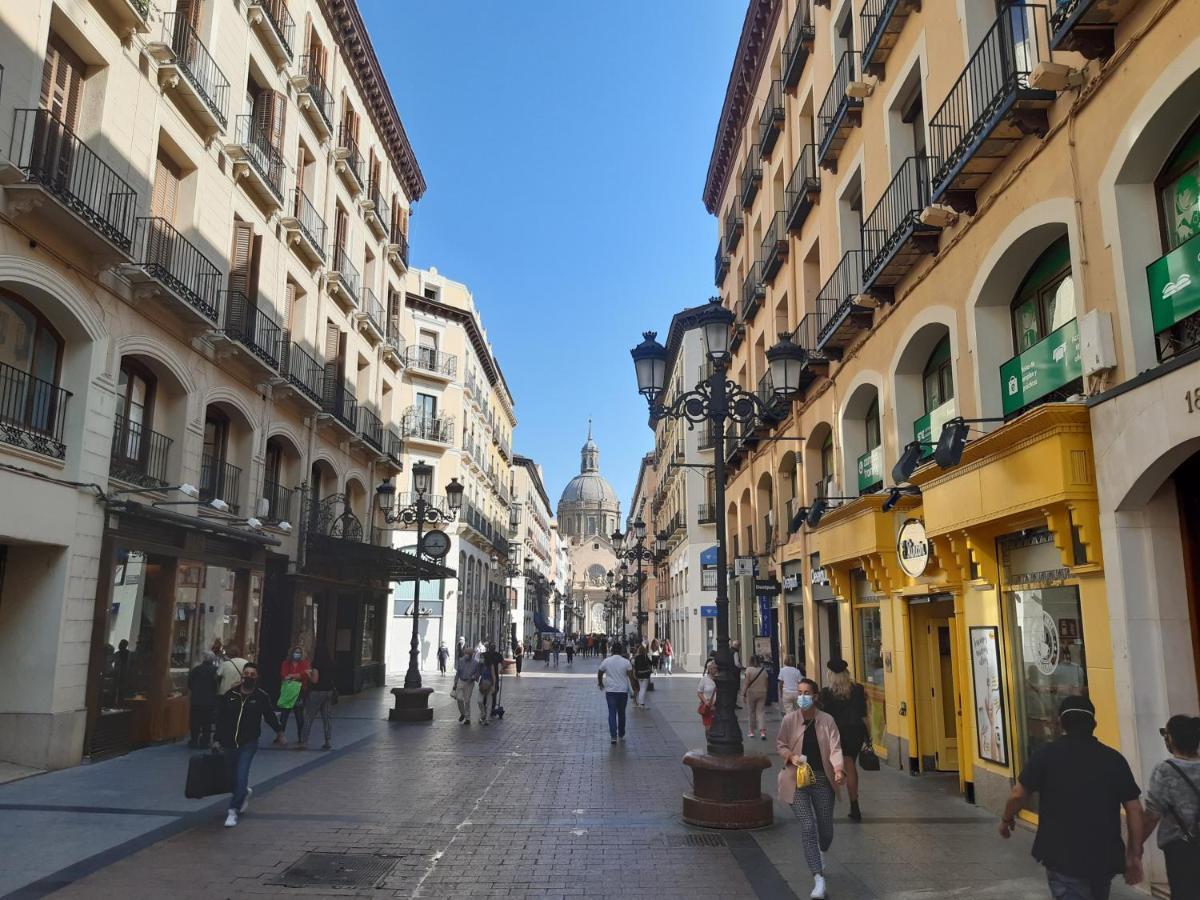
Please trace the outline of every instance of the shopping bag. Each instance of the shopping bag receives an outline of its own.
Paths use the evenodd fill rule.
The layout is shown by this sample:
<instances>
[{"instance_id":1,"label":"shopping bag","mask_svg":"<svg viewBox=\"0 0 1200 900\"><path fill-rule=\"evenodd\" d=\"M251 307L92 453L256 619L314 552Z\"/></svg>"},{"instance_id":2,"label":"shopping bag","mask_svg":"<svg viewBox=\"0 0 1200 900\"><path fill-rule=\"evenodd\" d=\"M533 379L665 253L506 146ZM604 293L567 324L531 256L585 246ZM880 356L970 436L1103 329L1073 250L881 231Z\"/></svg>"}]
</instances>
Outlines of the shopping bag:
<instances>
[{"instance_id":1,"label":"shopping bag","mask_svg":"<svg viewBox=\"0 0 1200 900\"><path fill-rule=\"evenodd\" d=\"M189 761L185 789L185 798L196 799L218 794L230 793L231 789L223 755L216 751L192 755Z\"/></svg>"},{"instance_id":2,"label":"shopping bag","mask_svg":"<svg viewBox=\"0 0 1200 900\"><path fill-rule=\"evenodd\" d=\"M865 771L880 771L880 761L871 746L864 746L861 750L858 757L858 766Z\"/></svg>"},{"instance_id":3,"label":"shopping bag","mask_svg":"<svg viewBox=\"0 0 1200 900\"><path fill-rule=\"evenodd\" d=\"M300 695L302 686L300 682L296 681L285 681L281 686L277 703L277 708L282 709L292 709L295 705Z\"/></svg>"}]
</instances>

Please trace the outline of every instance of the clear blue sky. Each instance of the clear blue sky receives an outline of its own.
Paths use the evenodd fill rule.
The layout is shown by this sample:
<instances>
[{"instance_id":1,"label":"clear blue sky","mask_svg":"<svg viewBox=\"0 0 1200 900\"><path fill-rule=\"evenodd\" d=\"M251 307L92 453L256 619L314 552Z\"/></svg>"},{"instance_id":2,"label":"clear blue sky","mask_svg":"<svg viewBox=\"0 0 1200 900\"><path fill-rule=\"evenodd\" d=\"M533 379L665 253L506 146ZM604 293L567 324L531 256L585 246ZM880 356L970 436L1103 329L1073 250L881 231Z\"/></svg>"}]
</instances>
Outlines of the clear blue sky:
<instances>
[{"instance_id":1,"label":"clear blue sky","mask_svg":"<svg viewBox=\"0 0 1200 900\"><path fill-rule=\"evenodd\" d=\"M428 186L411 225L412 261L470 286L517 404L516 450L541 462L552 503L577 470L588 417L592 416L603 469L628 509L640 457L654 444L628 352L647 328L664 333L673 313L710 297L717 224L700 202L708 160L746 4L739 0L358 0Z\"/></svg>"}]
</instances>

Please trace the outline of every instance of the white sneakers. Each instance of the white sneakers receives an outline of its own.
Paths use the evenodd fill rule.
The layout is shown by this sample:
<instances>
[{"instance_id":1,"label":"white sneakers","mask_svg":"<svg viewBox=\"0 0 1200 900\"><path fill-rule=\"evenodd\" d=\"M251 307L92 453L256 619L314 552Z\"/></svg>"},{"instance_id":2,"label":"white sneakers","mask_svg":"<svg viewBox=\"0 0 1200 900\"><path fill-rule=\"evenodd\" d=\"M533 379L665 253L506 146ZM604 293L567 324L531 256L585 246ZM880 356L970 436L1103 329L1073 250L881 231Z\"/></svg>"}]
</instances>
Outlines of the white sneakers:
<instances>
[{"instance_id":1,"label":"white sneakers","mask_svg":"<svg viewBox=\"0 0 1200 900\"><path fill-rule=\"evenodd\" d=\"M824 876L820 874L814 876L814 886L810 896L813 900L825 900L826 896L826 889Z\"/></svg>"},{"instance_id":2,"label":"white sneakers","mask_svg":"<svg viewBox=\"0 0 1200 900\"><path fill-rule=\"evenodd\" d=\"M224 823L224 827L229 828L236 827L238 824L238 814L236 810L230 809L228 812L226 819Z\"/></svg>"},{"instance_id":3,"label":"white sneakers","mask_svg":"<svg viewBox=\"0 0 1200 900\"><path fill-rule=\"evenodd\" d=\"M246 796L243 801L238 811L240 813L244 814L248 806L251 796L253 792L252 788L247 788Z\"/></svg>"}]
</instances>

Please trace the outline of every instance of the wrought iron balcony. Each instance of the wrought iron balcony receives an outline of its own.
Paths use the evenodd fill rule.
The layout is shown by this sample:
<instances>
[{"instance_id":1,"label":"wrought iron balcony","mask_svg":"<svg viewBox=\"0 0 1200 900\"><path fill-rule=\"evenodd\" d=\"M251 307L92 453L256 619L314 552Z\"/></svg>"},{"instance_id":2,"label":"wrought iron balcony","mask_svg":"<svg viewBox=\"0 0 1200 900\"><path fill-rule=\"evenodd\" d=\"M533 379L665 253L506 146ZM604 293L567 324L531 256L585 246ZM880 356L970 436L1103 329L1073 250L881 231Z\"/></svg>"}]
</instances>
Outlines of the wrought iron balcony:
<instances>
[{"instance_id":1,"label":"wrought iron balcony","mask_svg":"<svg viewBox=\"0 0 1200 900\"><path fill-rule=\"evenodd\" d=\"M238 115L235 121L235 142L225 146L226 155L232 159L234 179L245 184L255 197L272 210L283 208L283 179L285 168L283 158L278 148L271 143L270 136L256 121L254 115Z\"/></svg>"},{"instance_id":2,"label":"wrought iron balcony","mask_svg":"<svg viewBox=\"0 0 1200 900\"><path fill-rule=\"evenodd\" d=\"M744 218L741 210L732 206L725 218L725 249L727 253L732 253L736 248L744 231Z\"/></svg>"},{"instance_id":3,"label":"wrought iron balcony","mask_svg":"<svg viewBox=\"0 0 1200 900\"><path fill-rule=\"evenodd\" d=\"M904 161L874 209L863 222L862 235L865 262L864 289L886 300L892 299L892 289L913 267L920 259L937 252L939 228L923 224L920 219L921 213L930 202L930 175L935 162L924 156L911 156Z\"/></svg>"},{"instance_id":4,"label":"wrought iron balcony","mask_svg":"<svg viewBox=\"0 0 1200 900\"><path fill-rule=\"evenodd\" d=\"M754 392L769 412L756 416L751 425L751 431L761 433L768 431L780 422L786 417L787 408L780 400L775 392L773 380L769 370L760 377Z\"/></svg>"},{"instance_id":5,"label":"wrought iron balcony","mask_svg":"<svg viewBox=\"0 0 1200 900\"><path fill-rule=\"evenodd\" d=\"M384 321L384 308L372 289L364 286L361 291L359 310L356 314L360 330L375 342L382 340L385 334Z\"/></svg>"},{"instance_id":6,"label":"wrought iron balcony","mask_svg":"<svg viewBox=\"0 0 1200 900\"><path fill-rule=\"evenodd\" d=\"M404 356L407 366L411 369L439 376L443 378L451 379L455 377L457 369L457 356L435 350L429 347L413 345L406 348Z\"/></svg>"},{"instance_id":7,"label":"wrought iron balcony","mask_svg":"<svg viewBox=\"0 0 1200 900\"><path fill-rule=\"evenodd\" d=\"M231 512L236 515L239 511L240 478L243 470L236 466L204 453L202 459L199 499L204 503L218 498L228 504Z\"/></svg>"},{"instance_id":8,"label":"wrought iron balcony","mask_svg":"<svg viewBox=\"0 0 1200 900\"><path fill-rule=\"evenodd\" d=\"M788 215L787 220L787 230L798 233L812 208L818 202L820 191L820 176L816 161L817 151L816 145L810 144L803 147L785 190L785 202Z\"/></svg>"},{"instance_id":9,"label":"wrought iron balcony","mask_svg":"<svg viewBox=\"0 0 1200 900\"><path fill-rule=\"evenodd\" d=\"M961 212L975 212L975 194L1023 138L1031 133L1043 137L1048 127L1046 109L1054 100L1054 92L1031 89L1028 79L1035 65L1050 60L1045 6L1016 3L1007 5L990 28L942 104L929 121L931 155L939 163L932 177L932 199L942 200Z\"/></svg>"},{"instance_id":10,"label":"wrought iron balcony","mask_svg":"<svg viewBox=\"0 0 1200 900\"><path fill-rule=\"evenodd\" d=\"M298 72L291 80L297 91L297 103L306 116L317 137L322 140L329 137L332 132L333 98L324 76L315 63L311 55L304 55L299 58Z\"/></svg>"},{"instance_id":11,"label":"wrought iron balcony","mask_svg":"<svg viewBox=\"0 0 1200 900\"><path fill-rule=\"evenodd\" d=\"M772 284L776 274L787 260L789 253L789 235L787 226L788 214L786 210L778 210L769 222L761 245L762 277L765 284Z\"/></svg>"},{"instance_id":12,"label":"wrought iron balcony","mask_svg":"<svg viewBox=\"0 0 1200 900\"><path fill-rule=\"evenodd\" d=\"M0 441L27 450L57 459L65 459L64 429L67 400L72 396L70 392L5 363L0 363Z\"/></svg>"},{"instance_id":13,"label":"wrought iron balcony","mask_svg":"<svg viewBox=\"0 0 1200 900\"><path fill-rule=\"evenodd\" d=\"M267 501L268 509L263 521L274 524L293 521L295 497L297 492L269 479L264 479L263 486L263 496Z\"/></svg>"},{"instance_id":14,"label":"wrought iron balcony","mask_svg":"<svg viewBox=\"0 0 1200 900\"><path fill-rule=\"evenodd\" d=\"M390 228L389 241L387 248L387 253L389 261L398 268L401 273L407 271L409 262L409 245L408 238L401 228L399 222L393 221Z\"/></svg>"},{"instance_id":15,"label":"wrought iron balcony","mask_svg":"<svg viewBox=\"0 0 1200 900\"><path fill-rule=\"evenodd\" d=\"M701 451L711 450L715 445L717 438L716 431L716 427L711 423L705 423L700 428L697 443L697 449Z\"/></svg>"},{"instance_id":16,"label":"wrought iron balcony","mask_svg":"<svg viewBox=\"0 0 1200 900\"><path fill-rule=\"evenodd\" d=\"M723 250L723 241L719 239L717 250L715 256L715 285L719 287L724 283L725 278L729 271L731 262L731 255Z\"/></svg>"},{"instance_id":17,"label":"wrought iron balcony","mask_svg":"<svg viewBox=\"0 0 1200 900\"><path fill-rule=\"evenodd\" d=\"M149 45L149 52L159 60L159 82L162 87L176 90L183 102L209 135L225 130L227 124L227 113L230 84L192 27L185 12L168 12L163 15L163 28L161 40Z\"/></svg>"},{"instance_id":18,"label":"wrought iron balcony","mask_svg":"<svg viewBox=\"0 0 1200 900\"><path fill-rule=\"evenodd\" d=\"M385 442L385 453L392 462L398 466L402 462L404 451L404 440L398 427L392 427L387 430L384 436Z\"/></svg>"},{"instance_id":19,"label":"wrought iron balcony","mask_svg":"<svg viewBox=\"0 0 1200 900\"><path fill-rule=\"evenodd\" d=\"M818 294L816 301L818 320L817 350L827 353L844 349L860 332L870 327L873 320L872 309L858 302L863 290L862 280L864 252L859 249L847 252Z\"/></svg>"},{"instance_id":20,"label":"wrought iron balcony","mask_svg":"<svg viewBox=\"0 0 1200 900\"><path fill-rule=\"evenodd\" d=\"M409 407L401 419L401 434L408 440L418 440L448 445L453 443L455 431L453 417L426 414L420 407Z\"/></svg>"},{"instance_id":21,"label":"wrought iron balcony","mask_svg":"<svg viewBox=\"0 0 1200 900\"><path fill-rule=\"evenodd\" d=\"M801 368L800 388L803 393L819 376L828 374L829 364L835 355L818 349L818 340L820 329L820 316L816 313L806 313L791 336L792 341L802 348L805 352L804 362Z\"/></svg>"},{"instance_id":22,"label":"wrought iron balcony","mask_svg":"<svg viewBox=\"0 0 1200 900\"><path fill-rule=\"evenodd\" d=\"M127 261L130 257L136 228L137 195L133 189L63 122L44 109L17 109L15 113L9 156L18 171L14 173L18 180L5 185L11 212L36 217L49 233L105 262ZM47 195L54 203L42 204L31 194Z\"/></svg>"},{"instance_id":23,"label":"wrought iron balcony","mask_svg":"<svg viewBox=\"0 0 1200 900\"><path fill-rule=\"evenodd\" d=\"M743 283L742 288L740 308L740 318L742 322L752 321L758 309L766 295L766 286L763 280L762 261L756 261L751 266Z\"/></svg>"},{"instance_id":24,"label":"wrought iron balcony","mask_svg":"<svg viewBox=\"0 0 1200 900\"><path fill-rule=\"evenodd\" d=\"M740 196L743 209L749 209L752 204L762 182L762 168L760 152L757 145L751 147L740 177Z\"/></svg>"},{"instance_id":25,"label":"wrought iron balcony","mask_svg":"<svg viewBox=\"0 0 1200 900\"><path fill-rule=\"evenodd\" d=\"M290 340L290 334L284 333L285 350L280 361L280 374L290 388L316 406L322 406L325 366L313 352L300 344Z\"/></svg>"},{"instance_id":26,"label":"wrought iron balcony","mask_svg":"<svg viewBox=\"0 0 1200 900\"><path fill-rule=\"evenodd\" d=\"M250 356L264 364L273 371L278 371L283 340L283 330L259 305L240 290L227 290L225 294L225 313L224 334L247 350Z\"/></svg>"},{"instance_id":27,"label":"wrought iron balcony","mask_svg":"<svg viewBox=\"0 0 1200 900\"><path fill-rule=\"evenodd\" d=\"M167 485L167 465L172 439L120 415L115 415L109 469L110 477L123 482L149 488L161 488Z\"/></svg>"},{"instance_id":28,"label":"wrought iron balcony","mask_svg":"<svg viewBox=\"0 0 1200 900\"><path fill-rule=\"evenodd\" d=\"M759 147L762 158L769 159L772 151L783 129L785 119L783 80L775 80L771 83L759 122Z\"/></svg>"},{"instance_id":29,"label":"wrought iron balcony","mask_svg":"<svg viewBox=\"0 0 1200 900\"><path fill-rule=\"evenodd\" d=\"M377 413L365 406L360 405L358 409L358 437L366 444L380 453L384 453L384 431L382 422Z\"/></svg>"},{"instance_id":30,"label":"wrought iron balcony","mask_svg":"<svg viewBox=\"0 0 1200 900\"><path fill-rule=\"evenodd\" d=\"M289 235L289 243L301 258L312 266L323 264L326 258L325 247L327 225L303 190L298 185L292 197L291 215L282 217L281 223Z\"/></svg>"},{"instance_id":31,"label":"wrought iron balcony","mask_svg":"<svg viewBox=\"0 0 1200 900\"><path fill-rule=\"evenodd\" d=\"M862 54L863 71L881 79L885 76L885 63L896 43L909 15L920 10L921 0L866 0L860 11L861 33L865 36L865 45Z\"/></svg>"},{"instance_id":32,"label":"wrought iron balcony","mask_svg":"<svg viewBox=\"0 0 1200 900\"><path fill-rule=\"evenodd\" d=\"M339 380L336 373L331 366L327 366L324 381L325 391L322 404L322 410L353 435L357 432L358 406L354 390L348 383Z\"/></svg>"},{"instance_id":33,"label":"wrought iron balcony","mask_svg":"<svg viewBox=\"0 0 1200 900\"><path fill-rule=\"evenodd\" d=\"M1114 35L1116 26L1141 0L1057 0L1050 18L1051 48L1078 52L1089 59L1105 59L1113 54L1114 48Z\"/></svg>"},{"instance_id":34,"label":"wrought iron balcony","mask_svg":"<svg viewBox=\"0 0 1200 900\"><path fill-rule=\"evenodd\" d=\"M699 524L713 524L716 520L716 516L715 505L710 503L703 503L697 505L697 519Z\"/></svg>"},{"instance_id":35,"label":"wrought iron balcony","mask_svg":"<svg viewBox=\"0 0 1200 900\"><path fill-rule=\"evenodd\" d=\"M352 195L357 196L363 189L365 185L365 178L363 170L363 158L353 133L344 123L339 127L335 153L337 171L343 178Z\"/></svg>"},{"instance_id":36,"label":"wrought iron balcony","mask_svg":"<svg viewBox=\"0 0 1200 900\"><path fill-rule=\"evenodd\" d=\"M162 217L138 218L134 252L134 264L126 269L126 278L132 282L153 286L178 303L172 310L194 317L198 315L213 324L218 318L222 278L220 271L207 257Z\"/></svg>"},{"instance_id":37,"label":"wrought iron balcony","mask_svg":"<svg viewBox=\"0 0 1200 900\"><path fill-rule=\"evenodd\" d=\"M815 38L815 29L811 4L806 0L801 0L789 28L782 51L783 79L786 89L790 90L795 88L800 80L809 55L812 50Z\"/></svg>"},{"instance_id":38,"label":"wrought iron balcony","mask_svg":"<svg viewBox=\"0 0 1200 900\"><path fill-rule=\"evenodd\" d=\"M94 4L106 13L118 34L123 38L136 34L146 34L150 32L150 0L93 0Z\"/></svg>"},{"instance_id":39,"label":"wrought iron balcony","mask_svg":"<svg viewBox=\"0 0 1200 900\"><path fill-rule=\"evenodd\" d=\"M832 80L822 101L818 116L818 163L836 173L837 159L848 138L850 131L861 124L863 102L861 98L852 97L846 92L852 82L857 81L859 69L859 54L854 51L846 51L842 55L835 68Z\"/></svg>"},{"instance_id":40,"label":"wrought iron balcony","mask_svg":"<svg viewBox=\"0 0 1200 900\"><path fill-rule=\"evenodd\" d=\"M264 44L277 64L285 64L292 61L295 24L284 0L252 0L247 8L248 21L256 28Z\"/></svg>"},{"instance_id":41,"label":"wrought iron balcony","mask_svg":"<svg viewBox=\"0 0 1200 900\"><path fill-rule=\"evenodd\" d=\"M333 254L332 267L328 274L327 283L330 294L348 308L356 307L360 292L359 271L350 260L348 252L344 246L335 245Z\"/></svg>"},{"instance_id":42,"label":"wrought iron balcony","mask_svg":"<svg viewBox=\"0 0 1200 900\"><path fill-rule=\"evenodd\" d=\"M368 183L365 198L361 201L367 223L379 238L387 237L389 228L391 215L390 207L383 195L377 182L373 180Z\"/></svg>"}]
</instances>

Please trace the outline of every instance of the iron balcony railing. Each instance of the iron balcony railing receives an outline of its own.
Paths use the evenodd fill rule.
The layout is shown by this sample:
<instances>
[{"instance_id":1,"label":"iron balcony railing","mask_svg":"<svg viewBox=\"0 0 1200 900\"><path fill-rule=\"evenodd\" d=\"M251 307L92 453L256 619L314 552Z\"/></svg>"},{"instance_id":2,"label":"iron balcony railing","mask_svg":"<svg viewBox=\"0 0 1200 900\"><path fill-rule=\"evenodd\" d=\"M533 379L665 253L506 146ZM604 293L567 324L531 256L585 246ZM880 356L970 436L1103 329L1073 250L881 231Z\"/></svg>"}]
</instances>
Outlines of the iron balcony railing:
<instances>
[{"instance_id":1,"label":"iron balcony railing","mask_svg":"<svg viewBox=\"0 0 1200 900\"><path fill-rule=\"evenodd\" d=\"M290 340L290 334L284 333L285 350L280 361L280 374L285 377L290 385L310 399L314 404L322 404L324 378L324 365L315 354L298 343Z\"/></svg>"},{"instance_id":2,"label":"iron balcony railing","mask_svg":"<svg viewBox=\"0 0 1200 900\"><path fill-rule=\"evenodd\" d=\"M281 327L262 309L242 291L232 289L225 292L225 318L224 331L227 336L241 344L254 356L273 369L279 369L283 334Z\"/></svg>"},{"instance_id":3,"label":"iron balcony railing","mask_svg":"<svg viewBox=\"0 0 1200 900\"><path fill-rule=\"evenodd\" d=\"M818 339L820 328L820 316L816 313L807 313L802 318L791 336L792 341L804 350L810 358L818 354Z\"/></svg>"},{"instance_id":4,"label":"iron balcony railing","mask_svg":"<svg viewBox=\"0 0 1200 900\"><path fill-rule=\"evenodd\" d=\"M755 145L751 147L746 161L743 167L740 182L740 196L743 209L749 209L754 200L762 181L762 166L759 148Z\"/></svg>"},{"instance_id":5,"label":"iron balcony railing","mask_svg":"<svg viewBox=\"0 0 1200 900\"><path fill-rule=\"evenodd\" d=\"M715 446L716 440L716 427L710 423L702 424L698 438L697 446L699 450L708 450Z\"/></svg>"},{"instance_id":6,"label":"iron balcony railing","mask_svg":"<svg viewBox=\"0 0 1200 900\"><path fill-rule=\"evenodd\" d=\"M762 275L762 261L757 261L752 264L742 285L741 302L741 317L743 321L751 321L765 296L766 290Z\"/></svg>"},{"instance_id":7,"label":"iron balcony railing","mask_svg":"<svg viewBox=\"0 0 1200 900\"><path fill-rule=\"evenodd\" d=\"M189 305L214 322L218 316L221 274L212 262L162 217L138 218L134 254L137 264L153 278L172 291Z\"/></svg>"},{"instance_id":8,"label":"iron balcony railing","mask_svg":"<svg viewBox=\"0 0 1200 900\"><path fill-rule=\"evenodd\" d=\"M789 237L787 225L788 216L787 211L782 209L777 211L767 225L765 234L760 248L762 261L762 276L764 283L771 283L788 256L789 246Z\"/></svg>"},{"instance_id":9,"label":"iron balcony railing","mask_svg":"<svg viewBox=\"0 0 1200 900\"><path fill-rule=\"evenodd\" d=\"M364 184L363 159L353 133L347 125L343 124L339 127L337 143L338 150L344 151L343 161L361 188Z\"/></svg>"},{"instance_id":10,"label":"iron balcony railing","mask_svg":"<svg viewBox=\"0 0 1200 900\"><path fill-rule=\"evenodd\" d=\"M782 418L780 401L775 391L773 380L770 371L766 371L759 379L755 389L755 394L769 412L757 418L755 424L769 426L776 423Z\"/></svg>"},{"instance_id":11,"label":"iron balcony railing","mask_svg":"<svg viewBox=\"0 0 1200 900\"><path fill-rule=\"evenodd\" d=\"M166 472L172 439L148 428L142 423L136 422L117 414L114 418L114 430L111 444L110 477L125 482L149 488L157 488L167 485Z\"/></svg>"},{"instance_id":12,"label":"iron balcony railing","mask_svg":"<svg viewBox=\"0 0 1200 900\"><path fill-rule=\"evenodd\" d=\"M380 336L384 335L384 308L372 289L368 287L363 287L361 293L360 308Z\"/></svg>"},{"instance_id":13,"label":"iron balcony railing","mask_svg":"<svg viewBox=\"0 0 1200 900\"><path fill-rule=\"evenodd\" d=\"M820 178L817 163L817 149L815 145L810 144L803 147L785 189L785 203L788 213L787 229L791 231L799 231L814 203L814 197L820 192Z\"/></svg>"},{"instance_id":14,"label":"iron balcony railing","mask_svg":"<svg viewBox=\"0 0 1200 900\"><path fill-rule=\"evenodd\" d=\"M338 381L335 369L331 366L327 366L324 379L325 393L323 404L323 411L331 415L350 431L355 432L357 428L357 402L354 390L348 383Z\"/></svg>"},{"instance_id":15,"label":"iron balcony railing","mask_svg":"<svg viewBox=\"0 0 1200 900\"><path fill-rule=\"evenodd\" d=\"M369 199L373 205L374 209L374 214L385 229L389 227L391 216L390 206L385 199L377 181L373 180L369 183L367 190Z\"/></svg>"},{"instance_id":16,"label":"iron balcony railing","mask_svg":"<svg viewBox=\"0 0 1200 900\"><path fill-rule=\"evenodd\" d=\"M772 151L782 131L785 119L783 94L784 90L782 79L772 80L759 121L759 146L762 158L769 159Z\"/></svg>"},{"instance_id":17,"label":"iron balcony railing","mask_svg":"<svg viewBox=\"0 0 1200 900\"><path fill-rule=\"evenodd\" d=\"M126 182L60 120L44 109L17 109L15 115L9 156L24 174L28 182L38 184L103 237L124 252L130 252L136 224L137 195L133 188Z\"/></svg>"},{"instance_id":18,"label":"iron balcony railing","mask_svg":"<svg viewBox=\"0 0 1200 900\"><path fill-rule=\"evenodd\" d=\"M836 134L852 105L861 106L863 101L848 97L846 91L851 82L856 79L859 66L859 54L854 51L847 51L842 54L835 68L831 82L823 99L818 113L819 145L819 157L823 161Z\"/></svg>"},{"instance_id":19,"label":"iron balcony railing","mask_svg":"<svg viewBox=\"0 0 1200 900\"><path fill-rule=\"evenodd\" d=\"M409 257L409 244L407 235L401 229L400 224L394 222L391 226L389 241L390 244L396 247L401 262L407 269Z\"/></svg>"},{"instance_id":20,"label":"iron balcony railing","mask_svg":"<svg viewBox=\"0 0 1200 900\"><path fill-rule=\"evenodd\" d=\"M295 24L284 0L257 0L264 12L266 20L282 45L289 60L293 57L292 45L295 29Z\"/></svg>"},{"instance_id":21,"label":"iron balcony railing","mask_svg":"<svg viewBox=\"0 0 1200 900\"><path fill-rule=\"evenodd\" d=\"M454 378L457 368L457 356L442 352L429 347L413 345L406 348L405 353L405 360L408 366L421 370Z\"/></svg>"},{"instance_id":22,"label":"iron balcony railing","mask_svg":"<svg viewBox=\"0 0 1200 900\"><path fill-rule=\"evenodd\" d=\"M227 126L227 112L230 84L190 24L186 14L178 12L167 12L163 18L163 41L170 46L174 54L176 65L218 121L222 130Z\"/></svg>"},{"instance_id":23,"label":"iron balcony railing","mask_svg":"<svg viewBox=\"0 0 1200 900\"><path fill-rule=\"evenodd\" d=\"M269 134L255 120L254 115L238 115L235 121L236 143L243 148L248 161L281 204L283 200L283 186L284 162L281 153L271 142Z\"/></svg>"},{"instance_id":24,"label":"iron balcony railing","mask_svg":"<svg viewBox=\"0 0 1200 900\"><path fill-rule=\"evenodd\" d=\"M1111 4L1103 3L1096 3L1096 0L1057 0L1049 19L1049 26L1052 39L1051 48L1056 49L1079 49L1067 40L1077 24L1084 23L1091 18L1087 15L1095 5L1100 11L1099 17L1108 28L1113 26L1112 15L1106 8Z\"/></svg>"},{"instance_id":25,"label":"iron balcony railing","mask_svg":"<svg viewBox=\"0 0 1200 900\"><path fill-rule=\"evenodd\" d=\"M452 443L454 436L454 418L429 414L415 406L409 408L402 417L401 426L401 431L404 436L448 444Z\"/></svg>"},{"instance_id":26,"label":"iron balcony railing","mask_svg":"<svg viewBox=\"0 0 1200 900\"><path fill-rule=\"evenodd\" d=\"M67 401L71 393L50 382L38 378L27 372L4 363L0 363L0 441L58 459L65 459L64 427Z\"/></svg>"},{"instance_id":27,"label":"iron balcony railing","mask_svg":"<svg viewBox=\"0 0 1200 900\"><path fill-rule=\"evenodd\" d=\"M1046 28L1046 7L1012 2L1006 6L986 33L942 104L929 121L930 151L939 164L932 178L932 196L939 199L988 136L1010 110L1020 92L1030 90L1029 77L1035 65L1050 58ZM1048 98L1054 98L1050 92L1033 92Z\"/></svg>"},{"instance_id":28,"label":"iron balcony railing","mask_svg":"<svg viewBox=\"0 0 1200 900\"><path fill-rule=\"evenodd\" d=\"M385 437L385 452L393 461L398 462L403 458L404 446L403 438L398 428L394 427L387 430Z\"/></svg>"},{"instance_id":29,"label":"iron balcony railing","mask_svg":"<svg viewBox=\"0 0 1200 900\"><path fill-rule=\"evenodd\" d=\"M730 209L725 218L725 228L726 252L731 253L737 247L744 230L744 218L740 209L735 206Z\"/></svg>"},{"instance_id":30,"label":"iron balcony railing","mask_svg":"<svg viewBox=\"0 0 1200 900\"><path fill-rule=\"evenodd\" d=\"M386 343L402 358L404 351L405 343L400 330L400 317L394 314L388 317L385 338Z\"/></svg>"},{"instance_id":31,"label":"iron balcony railing","mask_svg":"<svg viewBox=\"0 0 1200 900\"><path fill-rule=\"evenodd\" d=\"M307 54L300 58L300 69L308 83L304 91L311 97L313 104L318 111L327 128L332 129L333 101L332 95L321 71L315 63L311 55Z\"/></svg>"},{"instance_id":32,"label":"iron balcony railing","mask_svg":"<svg viewBox=\"0 0 1200 900\"><path fill-rule=\"evenodd\" d=\"M854 299L863 292L863 250L852 250L845 253L838 265L818 294L816 301L819 322L818 347L824 346L833 335L844 320L853 305Z\"/></svg>"},{"instance_id":33,"label":"iron balcony railing","mask_svg":"<svg viewBox=\"0 0 1200 900\"><path fill-rule=\"evenodd\" d=\"M864 254L864 284L869 286L916 227L920 227L920 214L930 202L930 175L934 164L927 156L910 156L903 162L872 212L865 219L862 226L862 242Z\"/></svg>"},{"instance_id":34,"label":"iron balcony railing","mask_svg":"<svg viewBox=\"0 0 1200 900\"><path fill-rule=\"evenodd\" d=\"M865 69L871 65L871 60L881 41L898 6L903 0L865 0L860 11L861 33L865 38L862 60Z\"/></svg>"},{"instance_id":35,"label":"iron balcony railing","mask_svg":"<svg viewBox=\"0 0 1200 900\"><path fill-rule=\"evenodd\" d=\"M294 193L293 214L300 226L300 230L311 245L321 260L325 260L325 243L327 231L327 225L301 187L297 187Z\"/></svg>"},{"instance_id":36,"label":"iron balcony railing","mask_svg":"<svg viewBox=\"0 0 1200 900\"><path fill-rule=\"evenodd\" d=\"M343 245L335 245L334 250L333 269L340 277L351 297L357 297L360 291L358 270L350 260L348 250Z\"/></svg>"},{"instance_id":37,"label":"iron balcony railing","mask_svg":"<svg viewBox=\"0 0 1200 900\"><path fill-rule=\"evenodd\" d=\"M374 411L364 406L360 406L358 410L358 433L363 440L381 453L384 451L384 431L381 419Z\"/></svg>"},{"instance_id":38,"label":"iron balcony railing","mask_svg":"<svg viewBox=\"0 0 1200 900\"><path fill-rule=\"evenodd\" d=\"M782 50L783 80L787 89L795 88L799 82L815 37L811 0L801 0L790 25Z\"/></svg>"},{"instance_id":39,"label":"iron balcony railing","mask_svg":"<svg viewBox=\"0 0 1200 900\"><path fill-rule=\"evenodd\" d=\"M202 454L200 500L204 503L218 498L228 504L232 513L237 514L239 510L238 500L242 470L236 466L216 458L209 454Z\"/></svg>"},{"instance_id":40,"label":"iron balcony railing","mask_svg":"<svg viewBox=\"0 0 1200 900\"><path fill-rule=\"evenodd\" d=\"M715 257L715 270L714 279L717 286L722 285L729 271L731 262L731 257L729 253L725 251L723 247L724 241L719 239Z\"/></svg>"},{"instance_id":41,"label":"iron balcony railing","mask_svg":"<svg viewBox=\"0 0 1200 900\"><path fill-rule=\"evenodd\" d=\"M295 495L296 491L270 479L264 479L262 496L267 500L268 509L264 518L266 522L275 523L291 521Z\"/></svg>"}]
</instances>

